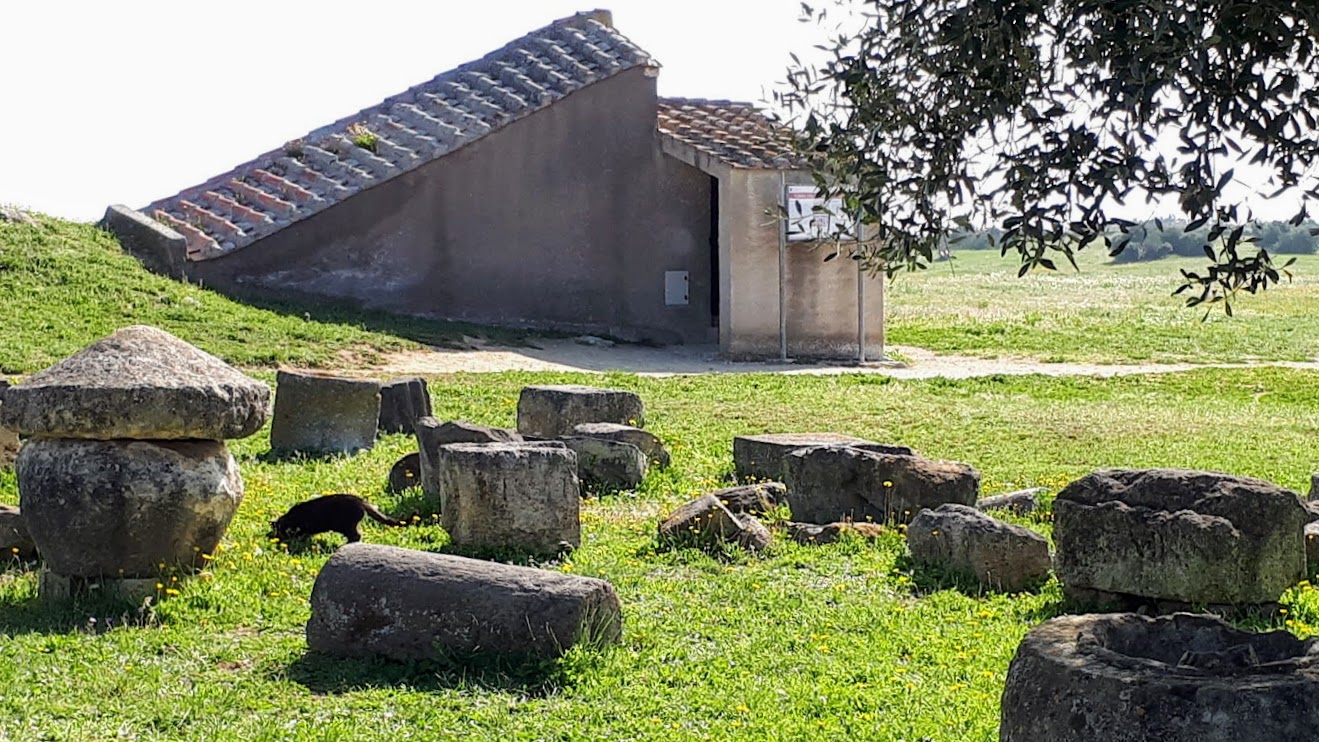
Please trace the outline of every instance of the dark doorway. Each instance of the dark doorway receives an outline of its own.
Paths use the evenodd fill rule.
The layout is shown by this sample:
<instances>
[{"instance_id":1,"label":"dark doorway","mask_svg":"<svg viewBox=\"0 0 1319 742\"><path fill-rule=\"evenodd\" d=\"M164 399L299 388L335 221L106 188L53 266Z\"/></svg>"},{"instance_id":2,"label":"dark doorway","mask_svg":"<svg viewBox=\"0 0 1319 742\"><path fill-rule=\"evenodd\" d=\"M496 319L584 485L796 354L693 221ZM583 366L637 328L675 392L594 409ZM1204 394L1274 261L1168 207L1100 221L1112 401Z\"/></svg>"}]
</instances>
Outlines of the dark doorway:
<instances>
[{"instance_id":1,"label":"dark doorway","mask_svg":"<svg viewBox=\"0 0 1319 742\"><path fill-rule=\"evenodd\" d=\"M719 213L719 181L715 176L709 176L709 211L710 215L709 234L710 294L710 327L719 328L720 302L719 243L720 222Z\"/></svg>"}]
</instances>

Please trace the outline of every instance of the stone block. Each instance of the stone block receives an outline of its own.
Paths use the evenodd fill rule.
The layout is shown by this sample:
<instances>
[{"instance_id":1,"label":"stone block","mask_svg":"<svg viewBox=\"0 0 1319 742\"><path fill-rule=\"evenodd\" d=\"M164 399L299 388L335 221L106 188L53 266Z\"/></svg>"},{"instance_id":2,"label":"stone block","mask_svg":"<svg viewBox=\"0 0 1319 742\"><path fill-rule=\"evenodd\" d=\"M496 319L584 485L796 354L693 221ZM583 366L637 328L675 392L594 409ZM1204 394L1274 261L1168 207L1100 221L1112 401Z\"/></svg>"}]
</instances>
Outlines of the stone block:
<instances>
[{"instance_id":1,"label":"stone block","mask_svg":"<svg viewBox=\"0 0 1319 742\"><path fill-rule=\"evenodd\" d=\"M158 577L161 565L190 568L203 565L202 554L212 554L242 499L243 486L237 465L222 441L107 441L35 438L26 441L16 464L22 515L31 537L49 570L65 577Z\"/></svg>"},{"instance_id":2,"label":"stone block","mask_svg":"<svg viewBox=\"0 0 1319 742\"><path fill-rule=\"evenodd\" d=\"M846 534L851 534L868 541L878 540L885 532L885 527L874 523L837 522L823 525L797 522L787 522L784 528L793 540L802 545L826 545L836 543Z\"/></svg>"},{"instance_id":3,"label":"stone block","mask_svg":"<svg viewBox=\"0 0 1319 742\"><path fill-rule=\"evenodd\" d=\"M412 487L417 487L421 485L420 470L420 456L418 452L414 452L401 457L391 468L388 478L387 491L394 495Z\"/></svg>"},{"instance_id":4,"label":"stone block","mask_svg":"<svg viewBox=\"0 0 1319 742\"><path fill-rule=\"evenodd\" d=\"M219 359L159 329L148 326L134 326L120 330L5 391L0 411L0 425L24 435L56 438L177 440L242 438L254 433L268 420L270 390L266 384L250 378Z\"/></svg>"},{"instance_id":5,"label":"stone block","mask_svg":"<svg viewBox=\"0 0 1319 742\"><path fill-rule=\"evenodd\" d=\"M717 499L731 512L737 514L764 515L786 501L786 486L778 482L761 482L761 483L742 485L716 490L710 493Z\"/></svg>"},{"instance_id":6,"label":"stone block","mask_svg":"<svg viewBox=\"0 0 1319 742\"><path fill-rule=\"evenodd\" d=\"M575 385L526 386L519 396L517 431L524 435L549 438L572 434L575 426L586 423L612 423L644 427L644 406L639 396L632 392Z\"/></svg>"},{"instance_id":7,"label":"stone block","mask_svg":"<svg viewBox=\"0 0 1319 742\"><path fill-rule=\"evenodd\" d=\"M338 377L309 372L297 372L282 370L278 372L271 434L271 449L280 452L320 454L353 453L371 449L374 445L380 412L380 384L379 380Z\"/></svg>"},{"instance_id":8,"label":"stone block","mask_svg":"<svg viewBox=\"0 0 1319 742\"><path fill-rule=\"evenodd\" d=\"M187 260L186 239L176 231L128 207L116 204L108 207L99 225L116 237L124 251L131 255L150 271L178 280L184 279Z\"/></svg>"},{"instance_id":9,"label":"stone block","mask_svg":"<svg viewBox=\"0 0 1319 742\"><path fill-rule=\"evenodd\" d=\"M621 441L581 436L563 436L559 440L576 453L578 477L585 483L622 489L635 489L643 481L647 466L646 456L637 446Z\"/></svg>"},{"instance_id":10,"label":"stone block","mask_svg":"<svg viewBox=\"0 0 1319 742\"><path fill-rule=\"evenodd\" d=\"M440 504L440 496L437 463L439 446L454 443L479 443L518 442L524 439L514 430L479 425L463 421L452 421L442 422L433 417L418 418L415 428L419 449L419 472L423 493L438 511Z\"/></svg>"},{"instance_id":11,"label":"stone block","mask_svg":"<svg viewBox=\"0 0 1319 742\"><path fill-rule=\"evenodd\" d=\"M871 452L848 446L819 446L797 449L786 457L784 469L788 500L794 520L821 524L839 521L907 523L920 509L949 503L971 505L977 500L980 474L972 467L962 463L934 461L922 457Z\"/></svg>"},{"instance_id":12,"label":"stone block","mask_svg":"<svg viewBox=\"0 0 1319 742\"><path fill-rule=\"evenodd\" d=\"M580 490L575 453L562 444L555 442L517 442L513 443L459 443L442 446L438 449L437 471L441 498L441 523L455 547L471 549L512 549L530 553L556 553L566 546L574 548L580 545Z\"/></svg>"},{"instance_id":13,"label":"stone block","mask_svg":"<svg viewBox=\"0 0 1319 742\"><path fill-rule=\"evenodd\" d=\"M725 544L733 544L752 551L764 550L771 542L772 536L762 523L753 516L733 514L712 493L699 497L685 504L662 521L659 526L659 541L669 546L697 548L708 551L717 551Z\"/></svg>"},{"instance_id":14,"label":"stone block","mask_svg":"<svg viewBox=\"0 0 1319 742\"><path fill-rule=\"evenodd\" d=\"M1020 526L1003 523L970 506L947 504L934 509L921 509L907 527L907 545L915 563L973 576L984 586L992 589L1015 592L1038 586L1047 579L1051 566L1048 540L1042 535Z\"/></svg>"},{"instance_id":15,"label":"stone block","mask_svg":"<svg viewBox=\"0 0 1319 742\"><path fill-rule=\"evenodd\" d=\"M734 460L736 475L739 480L770 480L779 481L783 479L783 461L787 455L800 448L822 446L878 447L881 453L913 453L909 448L876 443L851 436L829 432L815 433L790 433L735 436L733 444Z\"/></svg>"},{"instance_id":16,"label":"stone block","mask_svg":"<svg viewBox=\"0 0 1319 742\"><path fill-rule=\"evenodd\" d=\"M652 433L633 426L614 423L584 423L574 427L573 434L581 436L611 440L632 444L641 450L649 462L663 469L670 465L671 459L669 452L659 438Z\"/></svg>"},{"instance_id":17,"label":"stone block","mask_svg":"<svg viewBox=\"0 0 1319 742\"><path fill-rule=\"evenodd\" d=\"M9 468L13 466L21 443L18 434L14 431L0 426L0 468ZM4 393L11 385L6 379L0 379L0 406L3 406Z\"/></svg>"},{"instance_id":18,"label":"stone block","mask_svg":"<svg viewBox=\"0 0 1319 742\"><path fill-rule=\"evenodd\" d=\"M1047 490L1042 487L1037 487L981 498L976 501L975 507L981 511L1004 510L1020 515L1026 515L1035 511L1038 505L1038 497Z\"/></svg>"},{"instance_id":19,"label":"stone block","mask_svg":"<svg viewBox=\"0 0 1319 742\"><path fill-rule=\"evenodd\" d=\"M349 658L380 657L401 661L472 655L555 658L578 644L598 645L618 641L622 630L622 611L614 588L603 580L543 570L385 546L359 543L343 546L327 562L316 578L311 597L311 616L305 631L311 651Z\"/></svg>"},{"instance_id":20,"label":"stone block","mask_svg":"<svg viewBox=\"0 0 1319 742\"><path fill-rule=\"evenodd\" d=\"M1212 472L1169 469L1096 471L1070 484L1054 500L1055 569L1066 595L1088 600L1097 592L1140 599L1204 605L1270 604L1305 575L1304 529L1309 517L1299 495L1267 481Z\"/></svg>"},{"instance_id":21,"label":"stone block","mask_svg":"<svg viewBox=\"0 0 1319 742\"><path fill-rule=\"evenodd\" d=\"M431 416L432 410L431 400L426 382L422 377L412 377L388 382L381 386L380 411L378 425L379 432L388 434L397 433L415 434L415 426L418 419Z\"/></svg>"},{"instance_id":22,"label":"stone block","mask_svg":"<svg viewBox=\"0 0 1319 742\"><path fill-rule=\"evenodd\" d=\"M8 561L14 558L26 560L35 557L37 553L35 545L31 538L19 508L8 505L0 505L0 562Z\"/></svg>"}]
</instances>

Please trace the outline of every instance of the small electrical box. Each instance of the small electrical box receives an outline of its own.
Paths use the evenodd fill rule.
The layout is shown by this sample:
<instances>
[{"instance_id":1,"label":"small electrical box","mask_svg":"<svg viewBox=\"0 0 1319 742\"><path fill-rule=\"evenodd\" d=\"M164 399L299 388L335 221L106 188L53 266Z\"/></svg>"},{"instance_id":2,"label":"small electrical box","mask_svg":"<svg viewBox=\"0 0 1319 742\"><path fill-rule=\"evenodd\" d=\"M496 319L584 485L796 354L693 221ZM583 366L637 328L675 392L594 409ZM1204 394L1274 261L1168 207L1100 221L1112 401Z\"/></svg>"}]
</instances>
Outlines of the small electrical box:
<instances>
[{"instance_id":1,"label":"small electrical box","mask_svg":"<svg viewBox=\"0 0 1319 742\"><path fill-rule=\"evenodd\" d=\"M665 304L669 306L689 305L689 271L664 271Z\"/></svg>"}]
</instances>

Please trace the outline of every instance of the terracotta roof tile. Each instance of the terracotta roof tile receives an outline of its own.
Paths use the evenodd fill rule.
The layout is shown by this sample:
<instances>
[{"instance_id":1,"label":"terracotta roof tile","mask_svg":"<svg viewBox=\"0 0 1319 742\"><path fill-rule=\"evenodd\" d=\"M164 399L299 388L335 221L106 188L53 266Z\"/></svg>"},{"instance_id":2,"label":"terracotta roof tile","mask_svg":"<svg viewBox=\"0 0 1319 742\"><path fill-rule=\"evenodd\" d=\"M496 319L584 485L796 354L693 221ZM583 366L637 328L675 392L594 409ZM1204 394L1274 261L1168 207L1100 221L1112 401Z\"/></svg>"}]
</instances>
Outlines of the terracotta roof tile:
<instances>
[{"instance_id":1,"label":"terracotta roof tile","mask_svg":"<svg viewBox=\"0 0 1319 742\"><path fill-rule=\"evenodd\" d=\"M360 112L311 133L206 182L151 204L142 211L174 228L186 237L190 259L209 259L243 247L279 229L454 150L594 82L638 66L656 66L648 55L603 22L599 13L581 13L539 29L482 58L449 71ZM348 128L363 124L375 138L374 152L356 145Z\"/></svg>"},{"instance_id":2,"label":"terracotta roof tile","mask_svg":"<svg viewBox=\"0 0 1319 742\"><path fill-rule=\"evenodd\" d=\"M794 149L791 131L775 123L750 103L720 100L661 98L658 109L658 129L661 134L714 157L734 167L776 169L798 169L807 166Z\"/></svg>"}]
</instances>

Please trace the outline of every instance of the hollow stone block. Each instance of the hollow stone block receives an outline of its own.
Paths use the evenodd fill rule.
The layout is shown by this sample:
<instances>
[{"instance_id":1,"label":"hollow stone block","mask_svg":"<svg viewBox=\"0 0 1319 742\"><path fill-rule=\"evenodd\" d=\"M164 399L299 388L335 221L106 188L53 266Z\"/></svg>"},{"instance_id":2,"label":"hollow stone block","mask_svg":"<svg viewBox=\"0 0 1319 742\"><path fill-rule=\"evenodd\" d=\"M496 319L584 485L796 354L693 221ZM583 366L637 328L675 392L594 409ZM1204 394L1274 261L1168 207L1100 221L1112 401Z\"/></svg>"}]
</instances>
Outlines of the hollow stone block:
<instances>
[{"instance_id":1,"label":"hollow stone block","mask_svg":"<svg viewBox=\"0 0 1319 742\"><path fill-rule=\"evenodd\" d=\"M1027 633L1010 664L1001 701L1000 742L1150 742L1266 742L1319 739L1319 706L1313 702L1319 691L1319 647L1315 639L1299 640L1286 631L1255 633L1238 630L1215 617L1181 613L1154 618L1133 614L1067 615L1044 622Z\"/></svg>"}]
</instances>

